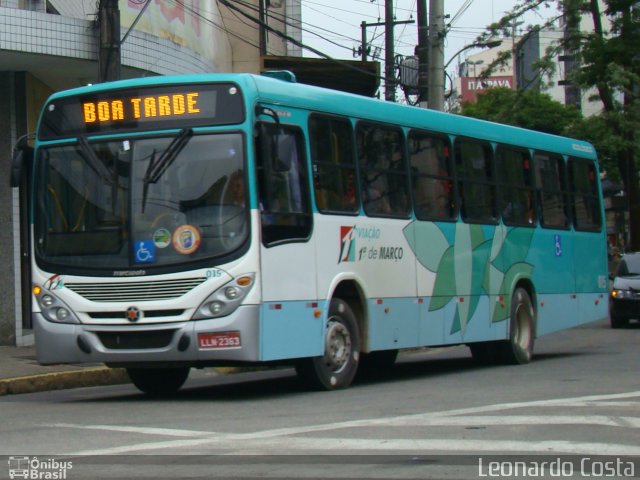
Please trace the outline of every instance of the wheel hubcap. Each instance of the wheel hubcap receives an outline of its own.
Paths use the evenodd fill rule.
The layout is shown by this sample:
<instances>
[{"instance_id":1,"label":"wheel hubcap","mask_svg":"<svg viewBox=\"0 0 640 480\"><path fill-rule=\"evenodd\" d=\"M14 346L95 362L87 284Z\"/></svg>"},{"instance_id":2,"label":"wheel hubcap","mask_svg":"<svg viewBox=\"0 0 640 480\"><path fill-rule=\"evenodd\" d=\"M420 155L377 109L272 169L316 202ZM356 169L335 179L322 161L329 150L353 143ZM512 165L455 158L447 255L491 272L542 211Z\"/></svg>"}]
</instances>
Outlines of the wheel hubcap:
<instances>
[{"instance_id":1,"label":"wheel hubcap","mask_svg":"<svg viewBox=\"0 0 640 480\"><path fill-rule=\"evenodd\" d=\"M325 355L325 362L328 368L334 372L338 372L346 367L352 352L352 346L351 337L349 332L345 325L335 320L330 319L326 336Z\"/></svg>"}]
</instances>

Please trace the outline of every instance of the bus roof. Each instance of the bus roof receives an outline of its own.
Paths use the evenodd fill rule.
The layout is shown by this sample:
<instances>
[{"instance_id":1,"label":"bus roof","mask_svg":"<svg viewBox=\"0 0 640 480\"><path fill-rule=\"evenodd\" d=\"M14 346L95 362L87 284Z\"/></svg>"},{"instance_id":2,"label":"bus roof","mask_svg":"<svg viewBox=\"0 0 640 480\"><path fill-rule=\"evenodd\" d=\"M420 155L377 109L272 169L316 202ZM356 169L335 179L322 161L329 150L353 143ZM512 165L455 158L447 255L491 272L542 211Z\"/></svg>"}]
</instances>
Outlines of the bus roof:
<instances>
[{"instance_id":1,"label":"bus roof","mask_svg":"<svg viewBox=\"0 0 640 480\"><path fill-rule=\"evenodd\" d=\"M267 76L244 73L221 73L219 74L198 74L171 76L160 76L130 79L86 86L55 93L51 96L50 100L68 96L89 94L108 90L161 85L217 82L224 81L237 83L242 89L249 104L260 102L266 102L323 113L347 116L416 128L458 136L464 136L479 139L594 159L596 155L594 147L588 142L507 125L411 106L394 103L334 90L284 80Z\"/></svg>"}]
</instances>

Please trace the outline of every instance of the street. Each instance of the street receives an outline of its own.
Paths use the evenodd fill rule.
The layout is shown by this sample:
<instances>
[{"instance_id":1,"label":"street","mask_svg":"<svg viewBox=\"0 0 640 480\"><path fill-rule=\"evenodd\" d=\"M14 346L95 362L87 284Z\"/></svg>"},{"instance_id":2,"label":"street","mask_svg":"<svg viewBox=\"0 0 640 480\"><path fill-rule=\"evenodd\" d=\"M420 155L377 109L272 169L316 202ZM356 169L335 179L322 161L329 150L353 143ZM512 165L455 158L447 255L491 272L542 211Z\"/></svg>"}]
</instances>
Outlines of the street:
<instances>
[{"instance_id":1,"label":"street","mask_svg":"<svg viewBox=\"0 0 640 480\"><path fill-rule=\"evenodd\" d=\"M491 475L490 466L504 468L488 460L513 455L569 462L576 479L615 467L617 476L640 476L638 456L630 466L627 458L640 455L640 324L632 323L629 329L611 330L606 322L599 322L537 339L533 363L522 366L477 366L464 346L404 353L394 368L360 377L350 389L331 392L314 392L303 389L291 369L220 375L210 372L195 372L175 398L150 400L130 385L90 388L0 397L0 455L63 459L74 463L65 478L474 478ZM0 464L0 479L9 472Z\"/></svg>"}]
</instances>

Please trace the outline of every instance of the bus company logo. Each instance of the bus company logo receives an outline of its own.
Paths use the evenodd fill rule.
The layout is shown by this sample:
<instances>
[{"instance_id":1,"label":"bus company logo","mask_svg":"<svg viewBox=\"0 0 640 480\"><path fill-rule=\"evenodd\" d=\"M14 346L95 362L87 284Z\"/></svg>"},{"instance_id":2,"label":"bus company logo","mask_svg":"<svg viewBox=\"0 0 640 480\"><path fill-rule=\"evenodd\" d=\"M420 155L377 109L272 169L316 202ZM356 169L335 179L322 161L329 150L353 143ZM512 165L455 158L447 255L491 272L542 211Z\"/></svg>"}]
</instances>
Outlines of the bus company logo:
<instances>
[{"instance_id":1,"label":"bus company logo","mask_svg":"<svg viewBox=\"0 0 640 480\"><path fill-rule=\"evenodd\" d=\"M64 282L62 276L58 274L52 276L45 282L44 287L49 290L55 290L64 288Z\"/></svg>"},{"instance_id":2,"label":"bus company logo","mask_svg":"<svg viewBox=\"0 0 640 480\"><path fill-rule=\"evenodd\" d=\"M73 462L69 461L61 461L54 459L49 459L41 460L36 457L22 456L9 456L8 462L9 476L10 480L17 479L50 480L64 480L68 478L67 471L73 469Z\"/></svg>"},{"instance_id":3,"label":"bus company logo","mask_svg":"<svg viewBox=\"0 0 640 480\"><path fill-rule=\"evenodd\" d=\"M356 249L355 236L356 226L340 226L340 253L338 263L349 262L354 262L356 257L355 254Z\"/></svg>"},{"instance_id":4,"label":"bus company logo","mask_svg":"<svg viewBox=\"0 0 640 480\"><path fill-rule=\"evenodd\" d=\"M133 306L128 308L127 307L126 314L125 312L126 317L129 322L136 322L142 317L142 313L137 307Z\"/></svg>"}]
</instances>

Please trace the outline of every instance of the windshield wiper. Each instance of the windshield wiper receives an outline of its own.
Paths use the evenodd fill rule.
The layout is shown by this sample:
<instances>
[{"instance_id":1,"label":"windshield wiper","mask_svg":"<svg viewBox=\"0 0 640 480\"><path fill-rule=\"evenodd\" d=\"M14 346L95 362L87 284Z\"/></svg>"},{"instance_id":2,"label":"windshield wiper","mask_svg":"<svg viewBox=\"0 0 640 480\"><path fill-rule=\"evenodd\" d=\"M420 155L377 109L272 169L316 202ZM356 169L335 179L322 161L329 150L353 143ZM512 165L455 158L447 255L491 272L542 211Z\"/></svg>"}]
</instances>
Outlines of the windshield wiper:
<instances>
[{"instance_id":1,"label":"windshield wiper","mask_svg":"<svg viewBox=\"0 0 640 480\"><path fill-rule=\"evenodd\" d=\"M188 142L193 134L193 130L189 128L181 130L157 159L155 161L155 150L151 155L148 166L146 170L143 182L142 212L144 213L148 192L148 188L149 184L157 182L171 165Z\"/></svg>"},{"instance_id":2,"label":"windshield wiper","mask_svg":"<svg viewBox=\"0 0 640 480\"><path fill-rule=\"evenodd\" d=\"M79 137L78 142L86 161L99 177L110 185L114 185L114 180L113 175L96 154L92 147L89 144L85 137Z\"/></svg>"}]
</instances>

